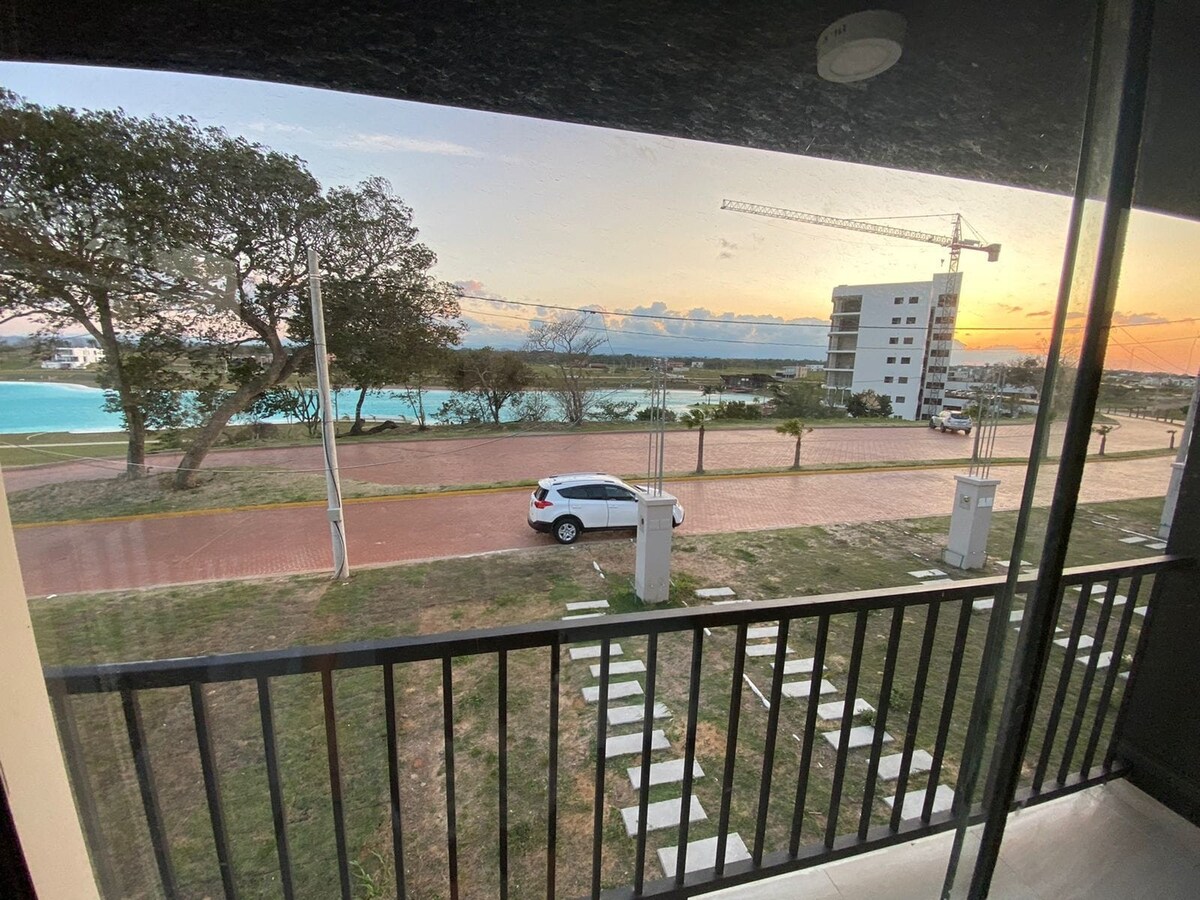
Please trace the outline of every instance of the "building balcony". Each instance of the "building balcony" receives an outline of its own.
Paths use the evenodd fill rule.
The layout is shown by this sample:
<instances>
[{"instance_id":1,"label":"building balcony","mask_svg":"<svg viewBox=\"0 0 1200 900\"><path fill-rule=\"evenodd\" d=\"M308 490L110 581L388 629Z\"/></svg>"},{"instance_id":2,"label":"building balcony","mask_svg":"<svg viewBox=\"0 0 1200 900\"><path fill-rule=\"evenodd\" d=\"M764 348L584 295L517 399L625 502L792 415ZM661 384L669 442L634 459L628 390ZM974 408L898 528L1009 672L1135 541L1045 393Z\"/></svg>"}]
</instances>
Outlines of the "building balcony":
<instances>
[{"instance_id":1,"label":"building balcony","mask_svg":"<svg viewBox=\"0 0 1200 900\"><path fill-rule=\"evenodd\" d=\"M396 896L509 896L679 897L734 886L730 897L775 897L803 885L807 896L935 896L946 839L966 803L959 780L987 634L1020 627L1033 576L1025 575L1009 605L1003 578L598 617L324 647L52 669L45 672L82 821L104 896L335 895L351 896L351 863L368 844L394 868ZM1106 784L1133 771L1119 753L1124 698L1137 677L1140 624L1154 609L1156 579L1191 563L1172 556L1065 570L1053 616L1063 633L1044 671L1010 838L993 897L1136 896L1111 892L1131 883L1104 875L1128 856L1111 852L1114 819L1126 818L1116 833L1171 860L1142 859L1159 897L1196 867L1177 848L1200 846L1200 839L1134 790ZM1103 883L1109 894L1054 890L1066 870ZM419 730L399 728L418 705L425 711ZM102 726L117 709L124 734ZM967 818L983 817L977 796Z\"/></svg>"}]
</instances>

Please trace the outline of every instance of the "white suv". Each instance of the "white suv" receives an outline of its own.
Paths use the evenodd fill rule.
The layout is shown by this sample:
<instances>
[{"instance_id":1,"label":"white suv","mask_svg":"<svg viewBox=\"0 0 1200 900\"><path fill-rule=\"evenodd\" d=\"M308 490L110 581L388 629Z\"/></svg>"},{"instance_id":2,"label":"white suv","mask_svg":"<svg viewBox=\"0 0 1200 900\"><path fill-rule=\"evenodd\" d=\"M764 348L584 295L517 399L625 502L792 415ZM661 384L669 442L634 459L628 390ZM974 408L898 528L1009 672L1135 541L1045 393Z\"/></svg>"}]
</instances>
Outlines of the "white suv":
<instances>
[{"instance_id":1,"label":"white suv","mask_svg":"<svg viewBox=\"0 0 1200 900\"><path fill-rule=\"evenodd\" d=\"M966 435L970 435L973 426L973 422L970 416L958 411L943 409L941 412L931 417L929 424L930 429L940 428L941 433L949 431L961 431Z\"/></svg>"},{"instance_id":2,"label":"white suv","mask_svg":"<svg viewBox=\"0 0 1200 900\"><path fill-rule=\"evenodd\" d=\"M630 528L636 528L638 523L637 489L615 477L601 473L578 473L558 475L539 480L537 488L530 497L528 523L535 531L552 534L559 543L572 544L585 531ZM673 509L673 526L679 526L684 520L684 509L676 502Z\"/></svg>"}]
</instances>

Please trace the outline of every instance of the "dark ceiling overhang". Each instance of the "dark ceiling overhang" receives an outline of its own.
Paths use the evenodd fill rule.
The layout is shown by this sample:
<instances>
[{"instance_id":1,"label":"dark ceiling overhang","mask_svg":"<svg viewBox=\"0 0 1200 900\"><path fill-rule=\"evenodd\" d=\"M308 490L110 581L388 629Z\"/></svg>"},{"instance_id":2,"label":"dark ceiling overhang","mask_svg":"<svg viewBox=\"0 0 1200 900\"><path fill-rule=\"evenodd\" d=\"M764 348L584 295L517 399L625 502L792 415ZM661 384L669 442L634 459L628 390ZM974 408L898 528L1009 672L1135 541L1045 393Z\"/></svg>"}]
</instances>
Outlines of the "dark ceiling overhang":
<instances>
[{"instance_id":1,"label":"dark ceiling overhang","mask_svg":"<svg viewBox=\"0 0 1200 900\"><path fill-rule=\"evenodd\" d=\"M77 0L10 0L8 17L0 24L0 55L11 60L97 64L260 79L780 151L1065 193L1074 185L1088 72L1093 0L883 0L873 3L821 0L578 2L567 0L516 0L512 2L366 2L183 0L104 2ZM1200 3L1160 0L1150 104L1137 200L1142 206L1200 219L1200 180L1193 176L1200 138L1200 56L1192 48L1200 27ZM866 8L894 8L909 19L903 55L896 67L870 81L847 85L827 83L816 75L815 45L819 33L839 16Z\"/></svg>"}]
</instances>

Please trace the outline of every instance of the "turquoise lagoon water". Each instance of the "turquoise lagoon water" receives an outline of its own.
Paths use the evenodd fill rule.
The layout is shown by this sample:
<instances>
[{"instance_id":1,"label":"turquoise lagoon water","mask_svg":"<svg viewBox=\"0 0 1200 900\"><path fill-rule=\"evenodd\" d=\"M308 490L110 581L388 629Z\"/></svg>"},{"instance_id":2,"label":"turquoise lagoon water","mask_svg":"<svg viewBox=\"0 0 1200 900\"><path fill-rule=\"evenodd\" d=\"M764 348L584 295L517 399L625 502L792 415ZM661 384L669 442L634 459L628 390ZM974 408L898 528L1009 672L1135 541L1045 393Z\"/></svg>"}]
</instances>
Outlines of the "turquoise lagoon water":
<instances>
[{"instance_id":1,"label":"turquoise lagoon water","mask_svg":"<svg viewBox=\"0 0 1200 900\"><path fill-rule=\"evenodd\" d=\"M120 416L106 412L103 407L103 391L97 388L71 384L0 381L0 433L57 432L94 432L122 430ZM387 392L369 395L364 405L364 416L374 419L415 419L415 413L411 405L400 396ZM669 390L668 406L678 412L701 401L701 396L697 390ZM357 396L357 391L343 390L334 394L335 411L340 419L352 416ZM643 389L604 391L605 399L636 402L641 406L648 406L648 395ZM451 395L449 390L431 390L426 392L425 407L430 418ZM507 420L513 415L506 409L501 416ZM759 399L740 394L737 399L751 400Z\"/></svg>"}]
</instances>

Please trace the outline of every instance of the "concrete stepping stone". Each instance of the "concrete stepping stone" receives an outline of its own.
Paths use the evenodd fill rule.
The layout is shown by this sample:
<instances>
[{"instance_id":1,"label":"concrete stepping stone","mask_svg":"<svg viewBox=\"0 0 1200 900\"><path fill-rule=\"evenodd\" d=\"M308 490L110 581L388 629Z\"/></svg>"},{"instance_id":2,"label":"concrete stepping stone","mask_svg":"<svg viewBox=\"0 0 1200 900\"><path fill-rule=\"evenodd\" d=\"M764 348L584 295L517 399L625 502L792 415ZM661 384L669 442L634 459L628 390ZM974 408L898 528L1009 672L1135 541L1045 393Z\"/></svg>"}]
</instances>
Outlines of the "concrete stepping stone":
<instances>
[{"instance_id":1,"label":"concrete stepping stone","mask_svg":"<svg viewBox=\"0 0 1200 900\"><path fill-rule=\"evenodd\" d=\"M641 732L636 732L631 734L607 737L605 749L605 758L610 759L620 756L641 753L643 736ZM670 745L662 730L653 730L651 737L651 751L669 749Z\"/></svg>"},{"instance_id":2,"label":"concrete stepping stone","mask_svg":"<svg viewBox=\"0 0 1200 900\"><path fill-rule=\"evenodd\" d=\"M903 754L897 753L881 757L879 761L878 776L881 780L894 780L899 777ZM928 772L932 766L932 756L925 750L915 749L912 755L910 763L910 774L918 774Z\"/></svg>"},{"instance_id":3,"label":"concrete stepping stone","mask_svg":"<svg viewBox=\"0 0 1200 900\"><path fill-rule=\"evenodd\" d=\"M1128 681L1129 675L1129 670L1124 672L1120 672L1118 676L1120 679Z\"/></svg>"},{"instance_id":4,"label":"concrete stepping stone","mask_svg":"<svg viewBox=\"0 0 1200 900\"><path fill-rule=\"evenodd\" d=\"M710 605L724 605L737 604L750 603L750 599L728 599L715 601Z\"/></svg>"},{"instance_id":5,"label":"concrete stepping stone","mask_svg":"<svg viewBox=\"0 0 1200 900\"><path fill-rule=\"evenodd\" d=\"M690 872L713 868L715 864L718 837L688 842L685 864L685 872ZM750 859L750 854L743 841L737 833L729 833L727 837L725 860L727 864ZM675 875L678 859L678 847L667 847L658 849L657 854L665 875L669 877Z\"/></svg>"},{"instance_id":6,"label":"concrete stepping stone","mask_svg":"<svg viewBox=\"0 0 1200 900\"><path fill-rule=\"evenodd\" d=\"M647 671L644 664L641 660L630 660L618 662L610 662L609 667L609 673L614 676L617 675L639 673ZM592 677L599 678L601 674L601 664L594 664L590 666L590 670Z\"/></svg>"},{"instance_id":7,"label":"concrete stepping stone","mask_svg":"<svg viewBox=\"0 0 1200 900\"><path fill-rule=\"evenodd\" d=\"M1111 663L1112 655L1111 651L1105 651L1098 655L1096 668L1099 669L1107 668ZM1089 664L1090 660L1090 654L1084 654L1077 657L1077 662L1085 666Z\"/></svg>"},{"instance_id":8,"label":"concrete stepping stone","mask_svg":"<svg viewBox=\"0 0 1200 900\"><path fill-rule=\"evenodd\" d=\"M573 661L584 659L597 659L601 657L601 645L593 645L595 646L573 647L569 650L570 657ZM624 655L620 644L612 643L610 646L609 657Z\"/></svg>"},{"instance_id":9,"label":"concrete stepping stone","mask_svg":"<svg viewBox=\"0 0 1200 900\"><path fill-rule=\"evenodd\" d=\"M815 658L806 658L797 660L788 660L784 662L783 671L784 675L806 674L811 675L814 667ZM773 660L770 664L773 669L774 665ZM828 668L823 665L823 671Z\"/></svg>"},{"instance_id":10,"label":"concrete stepping stone","mask_svg":"<svg viewBox=\"0 0 1200 900\"><path fill-rule=\"evenodd\" d=\"M601 617L605 615L605 613L599 612L595 612L591 613L587 613L567 615L562 617L562 621L592 618L595 617Z\"/></svg>"},{"instance_id":11,"label":"concrete stepping stone","mask_svg":"<svg viewBox=\"0 0 1200 900\"><path fill-rule=\"evenodd\" d=\"M1002 567L1007 568L1011 566L1011 560L1000 560L997 564ZM1022 567L1028 567L1032 565L1029 561L1021 560L1019 564Z\"/></svg>"},{"instance_id":12,"label":"concrete stepping stone","mask_svg":"<svg viewBox=\"0 0 1200 900\"><path fill-rule=\"evenodd\" d=\"M735 592L730 587L717 587L713 588L696 589L693 594L700 599L711 599L731 597L735 596Z\"/></svg>"},{"instance_id":13,"label":"concrete stepping stone","mask_svg":"<svg viewBox=\"0 0 1200 900\"><path fill-rule=\"evenodd\" d=\"M982 598L973 602L972 606L975 611L991 610L994 605L994 598L988 598Z\"/></svg>"},{"instance_id":14,"label":"concrete stepping stone","mask_svg":"<svg viewBox=\"0 0 1200 900\"><path fill-rule=\"evenodd\" d=\"M609 727L642 722L644 718L644 703L607 709L607 720ZM653 719L668 718L672 715L664 704L656 702L653 707L652 714Z\"/></svg>"},{"instance_id":15,"label":"concrete stepping stone","mask_svg":"<svg viewBox=\"0 0 1200 900\"><path fill-rule=\"evenodd\" d=\"M1149 605L1143 605L1141 606L1136 606L1134 609L1134 614L1145 617Z\"/></svg>"},{"instance_id":16,"label":"concrete stepping stone","mask_svg":"<svg viewBox=\"0 0 1200 900\"><path fill-rule=\"evenodd\" d=\"M928 791L907 792L903 803L901 817L906 820L916 819L921 816ZM936 813L948 811L952 808L954 796L954 789L944 785L939 785L935 792L932 808L932 812ZM895 806L895 796L884 799L890 808Z\"/></svg>"},{"instance_id":17,"label":"concrete stepping stone","mask_svg":"<svg viewBox=\"0 0 1200 900\"><path fill-rule=\"evenodd\" d=\"M1136 544L1143 543L1150 539L1140 536L1132 536L1120 539L1120 542L1124 544Z\"/></svg>"},{"instance_id":18,"label":"concrete stepping stone","mask_svg":"<svg viewBox=\"0 0 1200 900\"><path fill-rule=\"evenodd\" d=\"M751 640L767 638L774 638L778 636L778 625L771 626L766 626L750 628L747 631L747 638Z\"/></svg>"},{"instance_id":19,"label":"concrete stepping stone","mask_svg":"<svg viewBox=\"0 0 1200 900\"><path fill-rule=\"evenodd\" d=\"M1123 606L1127 601L1127 596L1118 594L1114 596L1113 607ZM1104 596L1092 596L1091 601L1100 604L1104 603Z\"/></svg>"},{"instance_id":20,"label":"concrete stepping stone","mask_svg":"<svg viewBox=\"0 0 1200 900\"><path fill-rule=\"evenodd\" d=\"M841 720L844 709L844 702L839 700L817 705L817 714L821 719L830 720ZM856 698L853 703L852 716L856 716L866 712L873 712L875 708L862 698Z\"/></svg>"},{"instance_id":21,"label":"concrete stepping stone","mask_svg":"<svg viewBox=\"0 0 1200 900\"><path fill-rule=\"evenodd\" d=\"M848 744L849 750L869 746L873 743L876 732L875 726L870 725L852 727L849 731ZM840 729L835 731L822 732L823 737L830 743L833 748L837 749L840 745L841 733ZM893 742L893 737L884 731L883 736L883 743Z\"/></svg>"},{"instance_id":22,"label":"concrete stepping stone","mask_svg":"<svg viewBox=\"0 0 1200 900\"><path fill-rule=\"evenodd\" d=\"M1094 644L1094 640L1091 636L1085 635L1081 635L1077 645L1077 649L1082 650L1090 648ZM1069 644L1069 638L1061 638L1054 641L1054 644L1066 649Z\"/></svg>"},{"instance_id":23,"label":"concrete stepping stone","mask_svg":"<svg viewBox=\"0 0 1200 900\"><path fill-rule=\"evenodd\" d=\"M565 605L568 612L593 609L607 609L610 605L607 600L596 600L594 601L588 601L570 602Z\"/></svg>"},{"instance_id":24,"label":"concrete stepping stone","mask_svg":"<svg viewBox=\"0 0 1200 900\"><path fill-rule=\"evenodd\" d=\"M679 826L682 818L682 797L647 804L646 831L652 831ZM620 809L628 836L635 837L638 831L639 806ZM690 803L689 822L705 821L708 817L697 798L693 796Z\"/></svg>"},{"instance_id":25,"label":"concrete stepping stone","mask_svg":"<svg viewBox=\"0 0 1200 900\"><path fill-rule=\"evenodd\" d=\"M639 682L635 681L609 683L607 695L609 701L626 697L635 696L643 694L643 690ZM600 695L600 686L595 686L582 688L584 698L587 703L593 703L598 702Z\"/></svg>"},{"instance_id":26,"label":"concrete stepping stone","mask_svg":"<svg viewBox=\"0 0 1200 900\"><path fill-rule=\"evenodd\" d=\"M939 569L929 569L927 570L918 570L907 572L912 577L922 579L939 577L943 577L947 574Z\"/></svg>"},{"instance_id":27,"label":"concrete stepping stone","mask_svg":"<svg viewBox=\"0 0 1200 900\"><path fill-rule=\"evenodd\" d=\"M1010 622L1019 622L1023 620L1024 614L1024 609L1014 610L1010 612L1009 619Z\"/></svg>"},{"instance_id":28,"label":"concrete stepping stone","mask_svg":"<svg viewBox=\"0 0 1200 900\"><path fill-rule=\"evenodd\" d=\"M799 699L807 699L811 690L811 680L785 683L782 686L782 696ZM836 693L838 689L833 684L826 680L822 680L820 685L819 694Z\"/></svg>"},{"instance_id":29,"label":"concrete stepping stone","mask_svg":"<svg viewBox=\"0 0 1200 900\"><path fill-rule=\"evenodd\" d=\"M685 759L675 759L650 764L649 781L651 786L674 783L682 783L684 775ZM640 790L642 767L638 766L627 768L627 773L634 791ZM693 780L704 778L704 772L699 763L694 761L692 769Z\"/></svg>"},{"instance_id":30,"label":"concrete stepping stone","mask_svg":"<svg viewBox=\"0 0 1200 900\"><path fill-rule=\"evenodd\" d=\"M774 642L766 644L747 645L745 654L749 657L760 657L774 655L776 651L777 643ZM786 646L784 654L790 654L794 652L792 648Z\"/></svg>"},{"instance_id":31,"label":"concrete stepping stone","mask_svg":"<svg viewBox=\"0 0 1200 900\"><path fill-rule=\"evenodd\" d=\"M1165 542L1157 542L1144 545L1147 549L1158 550L1162 550L1166 549L1167 545Z\"/></svg>"},{"instance_id":32,"label":"concrete stepping stone","mask_svg":"<svg viewBox=\"0 0 1200 900\"><path fill-rule=\"evenodd\" d=\"M1107 586L1103 584L1093 584L1090 589L1090 595L1104 594L1107 590ZM1071 587L1071 591L1082 592L1082 585L1075 585Z\"/></svg>"}]
</instances>

